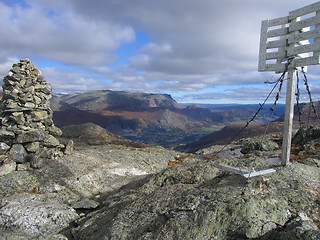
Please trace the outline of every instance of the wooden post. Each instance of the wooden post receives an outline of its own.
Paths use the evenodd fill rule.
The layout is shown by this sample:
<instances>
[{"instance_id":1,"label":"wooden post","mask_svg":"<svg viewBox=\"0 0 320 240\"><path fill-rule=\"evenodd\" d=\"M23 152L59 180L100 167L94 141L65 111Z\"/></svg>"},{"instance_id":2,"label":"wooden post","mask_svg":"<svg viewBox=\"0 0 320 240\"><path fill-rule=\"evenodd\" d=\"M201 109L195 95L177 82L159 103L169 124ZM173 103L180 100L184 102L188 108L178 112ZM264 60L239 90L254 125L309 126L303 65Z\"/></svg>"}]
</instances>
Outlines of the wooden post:
<instances>
[{"instance_id":1,"label":"wooden post","mask_svg":"<svg viewBox=\"0 0 320 240\"><path fill-rule=\"evenodd\" d=\"M290 159L291 146L292 130L293 122L294 108L295 94L297 78L296 74L297 72L295 68L289 68L288 72L287 83L286 102L286 106L284 124L284 130L282 148L282 157L281 161L283 165L287 165L289 163Z\"/></svg>"}]
</instances>

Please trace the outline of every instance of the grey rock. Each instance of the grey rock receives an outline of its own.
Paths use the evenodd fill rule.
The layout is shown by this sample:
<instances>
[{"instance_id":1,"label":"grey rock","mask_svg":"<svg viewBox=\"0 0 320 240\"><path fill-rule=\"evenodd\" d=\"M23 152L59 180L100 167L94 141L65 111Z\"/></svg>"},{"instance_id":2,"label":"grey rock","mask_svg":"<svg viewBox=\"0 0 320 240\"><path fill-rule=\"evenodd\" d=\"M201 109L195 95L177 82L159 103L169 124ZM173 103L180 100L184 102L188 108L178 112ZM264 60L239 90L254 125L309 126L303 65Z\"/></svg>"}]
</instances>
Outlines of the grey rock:
<instances>
[{"instance_id":1,"label":"grey rock","mask_svg":"<svg viewBox=\"0 0 320 240\"><path fill-rule=\"evenodd\" d=\"M35 108L35 104L32 102L26 102L24 105L24 107L30 109L34 109Z\"/></svg>"},{"instance_id":2,"label":"grey rock","mask_svg":"<svg viewBox=\"0 0 320 240\"><path fill-rule=\"evenodd\" d=\"M38 151L39 151L40 145L40 143L36 141L29 143L25 145L26 150L29 152L34 153Z\"/></svg>"},{"instance_id":3,"label":"grey rock","mask_svg":"<svg viewBox=\"0 0 320 240\"><path fill-rule=\"evenodd\" d=\"M3 154L7 152L10 148L11 147L7 144L3 142L0 142L0 154Z\"/></svg>"},{"instance_id":4,"label":"grey rock","mask_svg":"<svg viewBox=\"0 0 320 240\"><path fill-rule=\"evenodd\" d=\"M12 113L13 119L17 124L22 125L25 123L25 120L23 112L14 112Z\"/></svg>"},{"instance_id":5,"label":"grey rock","mask_svg":"<svg viewBox=\"0 0 320 240\"><path fill-rule=\"evenodd\" d=\"M95 200L86 199L82 199L82 200L77 202L72 205L73 208L76 209L94 209L98 207L99 206L99 202L93 201Z\"/></svg>"},{"instance_id":6,"label":"grey rock","mask_svg":"<svg viewBox=\"0 0 320 240\"><path fill-rule=\"evenodd\" d=\"M304 189L319 189L318 181L320 176L319 169L301 164L295 164L285 167L279 167L276 174L267 178L254 178L247 181L241 176L217 171L210 178L208 165L207 174L203 174L204 166L193 163L186 166L177 166L129 184L118 192L106 196L100 209L77 222L78 227L70 228L63 233L68 237L72 235L75 239L107 239L111 240L118 239L193 239L197 240L208 239L244 239L261 238L272 231L276 232L280 229L286 228L290 221L299 217L299 213L303 212L309 217L313 215L318 200L316 195ZM213 169L214 163L206 163ZM310 231L318 231L313 226Z\"/></svg>"},{"instance_id":7,"label":"grey rock","mask_svg":"<svg viewBox=\"0 0 320 240\"><path fill-rule=\"evenodd\" d=\"M8 174L16 170L16 162L9 160L7 160L2 163L0 163L0 176L3 176Z\"/></svg>"},{"instance_id":8,"label":"grey rock","mask_svg":"<svg viewBox=\"0 0 320 240\"><path fill-rule=\"evenodd\" d=\"M28 161L27 155L28 157L28 155L23 145L19 144L13 144L9 152L9 158L13 161L17 163L24 163Z\"/></svg>"},{"instance_id":9,"label":"grey rock","mask_svg":"<svg viewBox=\"0 0 320 240\"><path fill-rule=\"evenodd\" d=\"M49 133L54 136L61 136L63 134L62 130L57 127L53 125L51 125L48 129Z\"/></svg>"},{"instance_id":10,"label":"grey rock","mask_svg":"<svg viewBox=\"0 0 320 240\"><path fill-rule=\"evenodd\" d=\"M287 240L296 239L311 240L320 239L320 231L316 224L304 213L300 212L298 216L287 223L285 228L281 229L277 229L273 231L270 232L261 238L263 240L273 239L274 240Z\"/></svg>"},{"instance_id":11,"label":"grey rock","mask_svg":"<svg viewBox=\"0 0 320 240\"><path fill-rule=\"evenodd\" d=\"M0 229L13 232L23 233L27 235L30 234L41 234L57 232L68 226L69 223L75 220L79 217L73 208L69 207L66 205L56 202L46 202L34 200L23 201L23 199L19 201L12 201L7 203L0 208Z\"/></svg>"},{"instance_id":12,"label":"grey rock","mask_svg":"<svg viewBox=\"0 0 320 240\"><path fill-rule=\"evenodd\" d=\"M64 153L64 154L69 155L73 153L74 149L74 144L73 140L69 140L65 146Z\"/></svg>"},{"instance_id":13,"label":"grey rock","mask_svg":"<svg viewBox=\"0 0 320 240\"><path fill-rule=\"evenodd\" d=\"M42 142L46 141L46 140L49 136L49 134L42 130L38 129L34 129L32 130L23 132L23 133L18 135L16 139L16 142L19 143L25 143L38 142Z\"/></svg>"},{"instance_id":14,"label":"grey rock","mask_svg":"<svg viewBox=\"0 0 320 240\"><path fill-rule=\"evenodd\" d=\"M39 155L34 153L30 153L28 157L30 162L30 166L35 169L39 169L44 165L45 161L44 157L43 157Z\"/></svg>"},{"instance_id":15,"label":"grey rock","mask_svg":"<svg viewBox=\"0 0 320 240\"><path fill-rule=\"evenodd\" d=\"M39 111L33 111L31 114L32 119L35 121L41 121L46 119L50 116L49 115L47 111L41 111L37 110Z\"/></svg>"},{"instance_id":16,"label":"grey rock","mask_svg":"<svg viewBox=\"0 0 320 240\"><path fill-rule=\"evenodd\" d=\"M11 131L7 131L7 130L2 128L1 130L0 128L0 139L13 138L15 138L15 134Z\"/></svg>"},{"instance_id":17,"label":"grey rock","mask_svg":"<svg viewBox=\"0 0 320 240\"><path fill-rule=\"evenodd\" d=\"M273 151L279 147L277 143L271 140L267 139L247 139L242 142L242 146L241 153L246 154L251 153L255 151Z\"/></svg>"},{"instance_id":18,"label":"grey rock","mask_svg":"<svg viewBox=\"0 0 320 240\"><path fill-rule=\"evenodd\" d=\"M320 140L320 127L316 126L307 126L298 130L298 131L294 136L292 140L292 143L296 145L302 145L306 144L315 140Z\"/></svg>"},{"instance_id":19,"label":"grey rock","mask_svg":"<svg viewBox=\"0 0 320 240\"><path fill-rule=\"evenodd\" d=\"M21 164L17 164L16 170L19 171L25 171L30 170L31 165L30 162L26 162L28 163Z\"/></svg>"}]
</instances>

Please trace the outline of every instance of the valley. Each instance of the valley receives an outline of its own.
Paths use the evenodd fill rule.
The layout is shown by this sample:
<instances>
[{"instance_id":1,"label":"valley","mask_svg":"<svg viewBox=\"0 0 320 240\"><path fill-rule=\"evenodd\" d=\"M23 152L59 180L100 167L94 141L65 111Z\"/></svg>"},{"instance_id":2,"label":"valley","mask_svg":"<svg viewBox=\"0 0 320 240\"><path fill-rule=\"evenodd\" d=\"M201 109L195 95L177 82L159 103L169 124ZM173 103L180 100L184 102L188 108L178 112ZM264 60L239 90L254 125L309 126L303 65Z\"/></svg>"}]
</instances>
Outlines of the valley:
<instances>
[{"instance_id":1,"label":"valley","mask_svg":"<svg viewBox=\"0 0 320 240\"><path fill-rule=\"evenodd\" d=\"M56 125L60 127L71 124L94 123L106 129L115 134L133 141L153 145L158 145L172 149L182 145L195 142L206 135L221 129L230 124L239 124L246 123L255 113L260 105L222 104L178 104L169 94L160 94L138 93L119 91L101 90L91 92L81 93L59 94L54 95L51 101L51 107L54 112L54 120ZM284 111L284 105L278 105L274 115L270 110L271 105L266 105L255 120L255 124L260 124L275 120L283 115Z\"/></svg>"}]
</instances>

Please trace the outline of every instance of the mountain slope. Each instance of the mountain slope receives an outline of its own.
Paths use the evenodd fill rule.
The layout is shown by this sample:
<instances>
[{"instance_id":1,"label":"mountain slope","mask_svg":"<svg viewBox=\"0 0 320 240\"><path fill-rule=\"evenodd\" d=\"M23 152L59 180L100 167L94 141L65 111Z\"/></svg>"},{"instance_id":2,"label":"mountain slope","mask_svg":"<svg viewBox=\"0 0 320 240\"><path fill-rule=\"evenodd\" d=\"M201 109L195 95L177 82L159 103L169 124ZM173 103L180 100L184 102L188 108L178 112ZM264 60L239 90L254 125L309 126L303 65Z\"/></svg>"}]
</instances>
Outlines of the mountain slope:
<instances>
[{"instance_id":1,"label":"mountain slope","mask_svg":"<svg viewBox=\"0 0 320 240\"><path fill-rule=\"evenodd\" d=\"M282 133L283 129L283 125L284 115L267 125L265 124L252 124L247 127L239 134L244 125L238 124L230 124L226 126L220 130L207 135L192 143L177 147L176 150L188 152L194 152L203 148L208 147L214 145L226 144L233 140L238 140L242 138L254 137L255 136L263 135L266 130L269 133ZM294 117L294 127L297 128L299 127L299 123L303 125L308 124L319 124L320 121L314 113L314 109L312 107L310 103L302 103L300 106L300 122L299 122L299 113L298 108L299 107L295 106ZM320 112L320 102L314 102L315 110L318 115Z\"/></svg>"},{"instance_id":2,"label":"mountain slope","mask_svg":"<svg viewBox=\"0 0 320 240\"><path fill-rule=\"evenodd\" d=\"M91 111L104 110L108 109L111 110L115 109L118 110L128 110L132 111L150 108L183 108L174 101L170 95L166 94L158 94L140 93L119 91L101 90L99 91L95 91L83 93L77 93L66 95L60 95L61 99L67 103L81 110Z\"/></svg>"}]
</instances>

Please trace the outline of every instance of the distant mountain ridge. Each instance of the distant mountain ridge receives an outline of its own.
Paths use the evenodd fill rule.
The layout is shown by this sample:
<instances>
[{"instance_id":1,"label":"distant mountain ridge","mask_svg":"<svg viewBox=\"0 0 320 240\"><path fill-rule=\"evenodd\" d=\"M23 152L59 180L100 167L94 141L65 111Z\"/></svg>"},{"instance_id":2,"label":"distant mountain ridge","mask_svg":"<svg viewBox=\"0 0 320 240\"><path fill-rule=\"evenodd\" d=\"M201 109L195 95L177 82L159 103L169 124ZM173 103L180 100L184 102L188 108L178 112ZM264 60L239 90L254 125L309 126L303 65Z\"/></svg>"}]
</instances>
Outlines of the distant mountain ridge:
<instances>
[{"instance_id":1,"label":"distant mountain ridge","mask_svg":"<svg viewBox=\"0 0 320 240\"><path fill-rule=\"evenodd\" d=\"M81 110L91 111L104 110L111 110L115 109L119 111L120 110L140 110L148 108L183 108L168 94L157 94L134 92L117 91L105 90L100 90L96 91L82 93L76 93L64 95L59 95L62 100L66 102L72 106L77 108Z\"/></svg>"},{"instance_id":2,"label":"distant mountain ridge","mask_svg":"<svg viewBox=\"0 0 320 240\"><path fill-rule=\"evenodd\" d=\"M179 141L186 137L193 135L195 142L198 138L198 132L202 129L216 127L220 128L231 123L240 123L247 122L260 106L249 105L244 105L241 109L241 105L232 106L228 105L226 110L220 109L218 111L203 107L194 105L186 107L177 103L169 94L162 94L140 93L120 91L102 90L83 93L57 94L51 99L51 107L54 112L54 120L57 126L61 127L66 125L87 123L90 122L99 125L116 134L127 137L130 139L146 143L166 146L166 142L173 143L179 145ZM266 111L257 117L257 122L265 122L269 120L270 113Z\"/></svg>"}]
</instances>

